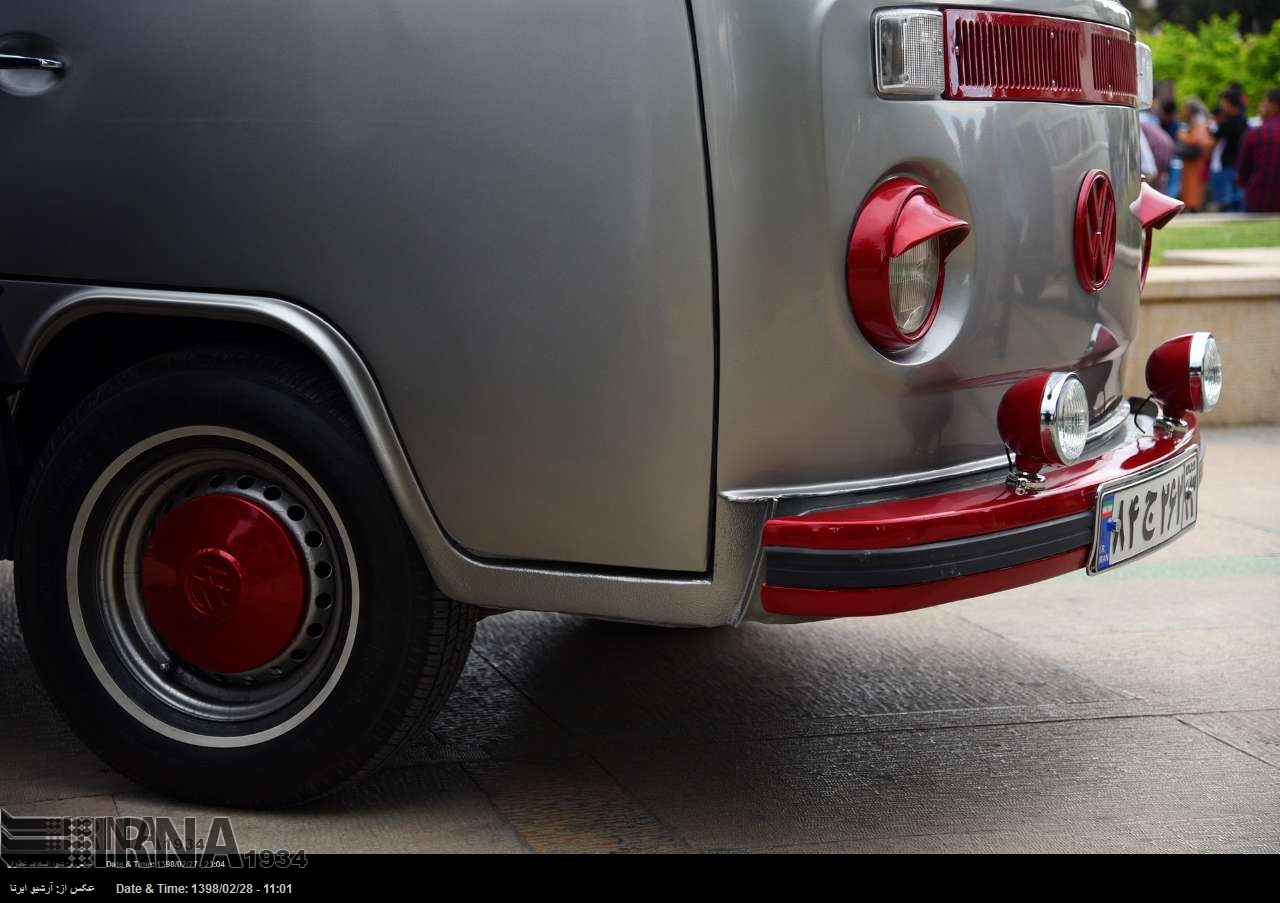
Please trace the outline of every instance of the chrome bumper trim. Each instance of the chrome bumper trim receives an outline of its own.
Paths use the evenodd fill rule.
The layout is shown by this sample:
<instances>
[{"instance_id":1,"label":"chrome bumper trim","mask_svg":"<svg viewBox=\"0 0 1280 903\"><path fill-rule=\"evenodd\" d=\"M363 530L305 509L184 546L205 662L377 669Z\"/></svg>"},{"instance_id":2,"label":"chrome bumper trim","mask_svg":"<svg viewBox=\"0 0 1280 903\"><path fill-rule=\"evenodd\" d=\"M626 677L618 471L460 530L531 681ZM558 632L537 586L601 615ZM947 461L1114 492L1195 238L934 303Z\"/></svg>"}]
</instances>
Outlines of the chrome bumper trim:
<instances>
[{"instance_id":1,"label":"chrome bumper trim","mask_svg":"<svg viewBox=\"0 0 1280 903\"><path fill-rule=\"evenodd\" d=\"M947 467L901 474L828 483L783 487L772 487L723 491L719 494L728 501L745 502L798 497L816 497L848 493L867 492L902 486L934 482L989 471L1006 468L1009 464L1005 455L999 455ZM1131 411L1128 401L1122 399L1108 414L1090 428L1087 441L1091 443L1105 437L1121 426Z\"/></svg>"}]
</instances>

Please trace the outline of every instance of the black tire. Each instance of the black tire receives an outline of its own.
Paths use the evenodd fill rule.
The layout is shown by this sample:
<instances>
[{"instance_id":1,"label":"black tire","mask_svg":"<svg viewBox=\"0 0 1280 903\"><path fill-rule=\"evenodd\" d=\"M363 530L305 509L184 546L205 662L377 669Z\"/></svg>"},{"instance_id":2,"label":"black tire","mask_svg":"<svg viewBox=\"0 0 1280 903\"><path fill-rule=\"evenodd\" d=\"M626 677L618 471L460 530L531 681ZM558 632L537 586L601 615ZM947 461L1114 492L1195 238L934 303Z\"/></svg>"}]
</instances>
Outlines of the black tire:
<instances>
[{"instance_id":1,"label":"black tire","mask_svg":"<svg viewBox=\"0 0 1280 903\"><path fill-rule=\"evenodd\" d=\"M15 584L22 629L35 666L57 706L80 737L108 764L150 790L189 800L250 807L292 805L322 796L373 771L443 705L465 662L474 630L475 609L439 594L340 391L329 375L310 362L260 350L213 347L175 352L141 363L107 382L73 410L50 439L34 469L19 516L15 554ZM292 492L289 518L304 509L324 556L333 560L323 594L307 560L299 562L301 605L328 598L319 640L301 638L291 654L311 657L250 677L211 673L145 639L162 636L138 618L142 578L129 575L130 549L152 548L147 534L193 492L211 494L208 461L244 466L245 495L261 492L256 505ZM319 609L305 609L296 631Z\"/></svg>"}]
</instances>

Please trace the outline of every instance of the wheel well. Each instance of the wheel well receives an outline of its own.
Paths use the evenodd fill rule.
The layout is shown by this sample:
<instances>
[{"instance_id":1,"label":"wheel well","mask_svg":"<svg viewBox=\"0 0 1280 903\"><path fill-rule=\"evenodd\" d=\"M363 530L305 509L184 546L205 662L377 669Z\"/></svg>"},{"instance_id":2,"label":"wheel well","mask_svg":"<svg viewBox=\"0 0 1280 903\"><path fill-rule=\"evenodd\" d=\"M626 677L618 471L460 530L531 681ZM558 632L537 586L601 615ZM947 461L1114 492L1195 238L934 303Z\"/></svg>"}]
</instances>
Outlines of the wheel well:
<instances>
[{"instance_id":1,"label":"wheel well","mask_svg":"<svg viewBox=\"0 0 1280 903\"><path fill-rule=\"evenodd\" d=\"M30 469L56 428L76 404L109 379L143 360L186 347L213 344L232 344L270 349L278 353L306 357L326 367L312 348L283 332L258 324L180 316L103 313L82 317L58 332L29 365L26 384L19 395L14 412L15 436L20 459L13 471L15 504L21 499Z\"/></svg>"}]
</instances>

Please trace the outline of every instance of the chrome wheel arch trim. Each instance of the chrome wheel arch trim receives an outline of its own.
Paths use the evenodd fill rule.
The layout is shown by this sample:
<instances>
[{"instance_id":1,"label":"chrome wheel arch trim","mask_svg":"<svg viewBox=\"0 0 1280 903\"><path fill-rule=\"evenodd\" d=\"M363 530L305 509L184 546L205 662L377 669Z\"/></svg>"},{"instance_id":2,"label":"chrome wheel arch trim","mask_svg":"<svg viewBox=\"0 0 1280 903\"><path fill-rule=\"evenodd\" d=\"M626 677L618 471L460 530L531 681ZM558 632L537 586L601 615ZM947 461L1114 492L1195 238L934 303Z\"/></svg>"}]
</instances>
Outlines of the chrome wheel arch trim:
<instances>
[{"instance_id":1,"label":"chrome wheel arch trim","mask_svg":"<svg viewBox=\"0 0 1280 903\"><path fill-rule=\"evenodd\" d=\"M490 608L563 612L627 621L685 626L717 626L739 622L759 584L762 561L760 534L773 506L764 499L748 505L715 499L715 540L711 574L687 576L597 570L533 562L495 561L476 558L451 540L432 511L370 368L352 343L329 320L296 303L273 297L145 289L70 286L68 293L45 307L24 331L13 335L18 361L25 373L58 333L75 321L91 315L115 313L229 320L268 327L298 340L325 362L345 393L396 504L441 590L451 598Z\"/></svg>"}]
</instances>

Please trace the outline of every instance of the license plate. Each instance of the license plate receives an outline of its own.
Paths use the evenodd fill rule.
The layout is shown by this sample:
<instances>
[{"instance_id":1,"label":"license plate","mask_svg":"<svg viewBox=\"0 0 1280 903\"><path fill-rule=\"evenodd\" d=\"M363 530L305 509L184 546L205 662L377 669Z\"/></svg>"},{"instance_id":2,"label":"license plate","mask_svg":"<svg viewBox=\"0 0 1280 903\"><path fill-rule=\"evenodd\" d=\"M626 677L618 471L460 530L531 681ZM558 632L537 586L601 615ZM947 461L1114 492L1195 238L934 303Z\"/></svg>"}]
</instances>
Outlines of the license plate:
<instances>
[{"instance_id":1,"label":"license plate","mask_svg":"<svg viewBox=\"0 0 1280 903\"><path fill-rule=\"evenodd\" d=\"M1140 557L1170 541L1195 524L1198 511L1199 458L1197 449L1193 448L1172 462L1101 486L1097 495L1094 541L1088 569L1089 574L1096 574Z\"/></svg>"}]
</instances>

